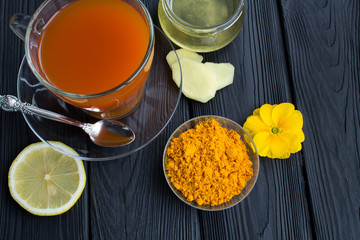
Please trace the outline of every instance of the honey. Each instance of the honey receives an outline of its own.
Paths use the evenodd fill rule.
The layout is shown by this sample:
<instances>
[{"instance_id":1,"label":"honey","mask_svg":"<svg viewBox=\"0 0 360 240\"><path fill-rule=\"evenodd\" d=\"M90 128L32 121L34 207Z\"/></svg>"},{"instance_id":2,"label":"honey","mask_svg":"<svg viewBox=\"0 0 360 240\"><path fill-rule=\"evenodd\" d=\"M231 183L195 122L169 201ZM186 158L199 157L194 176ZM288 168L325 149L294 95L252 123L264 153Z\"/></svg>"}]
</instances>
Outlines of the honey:
<instances>
[{"instance_id":1,"label":"honey","mask_svg":"<svg viewBox=\"0 0 360 240\"><path fill-rule=\"evenodd\" d=\"M243 24L245 10L243 0L160 0L158 8L158 12L160 24L166 35L176 44L181 47L197 52L209 52L217 50L229 44L238 34Z\"/></svg>"}]
</instances>

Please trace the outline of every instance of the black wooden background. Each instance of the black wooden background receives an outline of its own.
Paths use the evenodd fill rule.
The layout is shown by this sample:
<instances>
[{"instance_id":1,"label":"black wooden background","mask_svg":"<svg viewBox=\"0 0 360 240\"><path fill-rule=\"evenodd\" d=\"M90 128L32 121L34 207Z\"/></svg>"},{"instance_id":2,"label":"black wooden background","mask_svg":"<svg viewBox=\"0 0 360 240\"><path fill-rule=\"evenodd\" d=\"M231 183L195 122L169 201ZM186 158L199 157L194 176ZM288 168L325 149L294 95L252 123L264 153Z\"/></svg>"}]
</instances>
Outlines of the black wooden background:
<instances>
[{"instance_id":1,"label":"black wooden background","mask_svg":"<svg viewBox=\"0 0 360 240\"><path fill-rule=\"evenodd\" d=\"M48 217L34 216L23 209L11 198L7 185L8 170L13 160L24 147L38 140L19 113L0 112L0 239L327 239L360 239L360 35L360 0L245 0L246 10L244 25L238 37L224 49L204 55L206 61L221 62L230 62L236 67L234 84L218 92L213 100L205 104L198 103L182 97L173 119L157 139L140 151L128 157L108 162L86 162L87 185L80 199L74 207L60 216ZM163 148L172 131L189 118L207 114L221 115L243 124L252 111L265 103L274 103L291 102L303 113L305 140L302 151L284 160L261 158L260 174L256 185L248 197L238 205L230 209L218 212L207 212L196 210L182 203L170 190L164 178L161 163ZM9 18L16 12L32 14L43 0L0 0L0 94L16 94L16 82L18 69L24 53L23 44L11 31L8 26ZM157 0L144 0L157 26Z\"/></svg>"}]
</instances>

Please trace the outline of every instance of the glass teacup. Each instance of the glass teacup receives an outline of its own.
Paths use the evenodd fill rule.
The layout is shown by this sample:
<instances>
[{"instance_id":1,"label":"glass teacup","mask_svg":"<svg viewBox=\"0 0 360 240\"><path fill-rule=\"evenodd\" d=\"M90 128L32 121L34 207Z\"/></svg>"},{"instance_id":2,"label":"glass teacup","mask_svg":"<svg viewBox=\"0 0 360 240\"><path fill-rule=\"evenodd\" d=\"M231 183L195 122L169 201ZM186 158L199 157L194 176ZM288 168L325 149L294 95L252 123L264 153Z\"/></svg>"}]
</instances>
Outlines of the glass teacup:
<instances>
[{"instance_id":1,"label":"glass teacup","mask_svg":"<svg viewBox=\"0 0 360 240\"><path fill-rule=\"evenodd\" d=\"M105 119L120 118L129 115L140 104L145 88L145 84L151 68L154 54L154 29L151 17L145 6L138 0L92 0L88 1L80 0L46 0L31 17L15 13L10 22L11 29L25 41L25 53L27 61L32 71L38 80L53 93L67 103L85 110L94 116ZM98 65L94 61L87 64L87 60L94 54L87 56L81 54L81 49L72 50L80 57L67 58L61 55L69 49L59 44L59 49L54 49L46 59L45 43L50 37L46 37L52 25L52 29L59 29L58 19L66 14L65 9L73 8L68 15L80 15L75 12L76 8L85 9L78 4L94 4L126 4L127 8L124 12L133 14L136 18L136 24L145 25L143 35L149 40L145 42L143 54L138 57L138 62L132 68L126 65L132 58L132 51L138 49L138 45L126 46L128 54L124 56L127 58L121 63L116 61L123 58L117 42L110 42L108 46L106 42L114 38L104 36L102 45L98 45L99 40L96 34L87 39L101 55L103 48L112 50L109 53L116 62L106 58L98 59ZM73 68L76 73L74 80L70 80L71 74L62 76L61 73L69 71L64 66L65 61L60 61L60 65L55 62L62 58L57 58L57 53L66 59L66 67ZM118 68L120 74L123 69L130 71L126 77L122 76L113 77L115 73L107 74L107 70L111 71ZM120 24L109 27L104 23L99 23L102 31L106 27L112 32L116 32ZM129 42L134 42L134 38L125 33L119 32L119 39L129 38ZM100 27L95 27L89 23L83 27L98 31ZM69 39L76 39L76 35L70 31L63 36L68 35ZM104 12L102 16L119 16L112 12ZM105 62L104 66L110 65L105 70L96 68ZM133 26L123 25L125 30L133 29ZM123 21L122 23L127 24L132 21ZM47 69L55 70L49 74ZM118 5L108 9L117 9ZM93 83L88 81L93 76ZM52 67L49 63L53 58ZM59 43L68 43L65 40ZM89 42L84 41L84 46ZM46 63L50 66L46 69ZM77 90L74 86L78 84ZM122 66L125 61L126 66ZM94 87L90 86L95 83Z\"/></svg>"}]
</instances>

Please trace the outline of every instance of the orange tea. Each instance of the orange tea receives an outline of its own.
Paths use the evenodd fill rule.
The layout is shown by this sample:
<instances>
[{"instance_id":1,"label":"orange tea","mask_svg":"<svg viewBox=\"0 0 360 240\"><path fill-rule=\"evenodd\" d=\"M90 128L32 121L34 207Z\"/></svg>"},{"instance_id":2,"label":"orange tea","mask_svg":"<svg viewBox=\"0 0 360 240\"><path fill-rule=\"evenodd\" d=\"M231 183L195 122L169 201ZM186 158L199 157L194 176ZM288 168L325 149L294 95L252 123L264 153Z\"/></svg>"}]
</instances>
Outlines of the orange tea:
<instances>
[{"instance_id":1,"label":"orange tea","mask_svg":"<svg viewBox=\"0 0 360 240\"><path fill-rule=\"evenodd\" d=\"M118 87L122 83L129 79L138 69L142 65L149 47L150 38L148 22L135 8L120 0L77 0L67 5L52 16L43 29L39 38L37 54L39 73L46 81L56 88L67 93L83 95L90 95L102 93ZM95 113L100 112L99 117L108 118L125 114L137 105L142 95L144 85L149 72L153 54L151 54L150 60L137 77L124 87L117 91L99 98L86 98L74 99L70 97L59 96L71 104Z\"/></svg>"}]
</instances>

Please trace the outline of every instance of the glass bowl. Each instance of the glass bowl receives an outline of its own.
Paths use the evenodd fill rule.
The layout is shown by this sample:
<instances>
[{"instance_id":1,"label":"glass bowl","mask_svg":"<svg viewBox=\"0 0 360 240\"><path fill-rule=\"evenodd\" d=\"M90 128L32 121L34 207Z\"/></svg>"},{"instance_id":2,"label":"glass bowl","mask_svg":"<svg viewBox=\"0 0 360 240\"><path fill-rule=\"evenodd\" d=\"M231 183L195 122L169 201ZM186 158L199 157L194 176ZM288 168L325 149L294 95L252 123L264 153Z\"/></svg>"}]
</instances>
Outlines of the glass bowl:
<instances>
[{"instance_id":1,"label":"glass bowl","mask_svg":"<svg viewBox=\"0 0 360 240\"><path fill-rule=\"evenodd\" d=\"M165 147L163 155L163 169L166 180L172 190L178 198L187 204L197 209L210 211L214 211L223 210L234 206L243 200L250 192L253 188L256 182L258 176L259 170L259 156L257 150L253 141L249 134L237 123L229 119L220 116L206 115L207 116L202 116L191 119L184 123L176 129L170 137ZM210 119L214 119L219 122L221 126L229 130L233 130L239 134L246 147L249 158L252 163L253 175L239 194L234 196L228 201L224 203L218 205L212 206L209 204L200 205L195 201L191 201L187 200L180 190L176 189L171 181L167 176L166 168L167 158L168 160L167 150L170 146L173 139L179 137L180 134L188 130L194 128L198 124L205 121Z\"/></svg>"}]
</instances>

